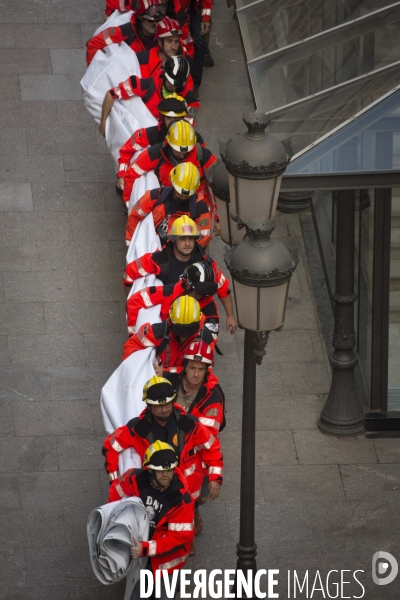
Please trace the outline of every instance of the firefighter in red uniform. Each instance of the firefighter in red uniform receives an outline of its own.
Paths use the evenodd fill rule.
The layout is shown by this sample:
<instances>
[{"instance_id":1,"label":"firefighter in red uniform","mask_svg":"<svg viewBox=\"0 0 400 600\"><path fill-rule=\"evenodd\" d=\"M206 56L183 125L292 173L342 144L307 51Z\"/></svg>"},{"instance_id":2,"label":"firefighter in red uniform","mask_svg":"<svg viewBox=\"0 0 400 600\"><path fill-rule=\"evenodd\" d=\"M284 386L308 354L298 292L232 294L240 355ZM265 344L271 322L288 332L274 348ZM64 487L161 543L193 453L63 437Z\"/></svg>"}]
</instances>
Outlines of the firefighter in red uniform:
<instances>
[{"instance_id":1,"label":"firefighter in red uniform","mask_svg":"<svg viewBox=\"0 0 400 600\"><path fill-rule=\"evenodd\" d=\"M118 479L114 480L110 488L109 502L116 501L126 497L135 496L141 499L148 513L150 527L148 541L142 541L132 538L131 554L133 558L148 557L148 562L145 568L153 572L154 577L156 570L167 570L169 575L183 567L188 557L194 534L194 512L193 501L188 490L187 482L178 466L178 459L172 446L157 439L153 444L146 449L143 462L143 469L131 469L127 471ZM140 600L140 586L136 584L130 600ZM167 599L163 580L161 586L161 598Z\"/></svg>"},{"instance_id":2,"label":"firefighter in red uniform","mask_svg":"<svg viewBox=\"0 0 400 600\"><path fill-rule=\"evenodd\" d=\"M118 474L119 453L128 448L133 448L143 460L146 451L157 439L171 445L179 458L179 468L187 480L189 492L195 502L199 497L204 477L204 471L198 469L199 460L204 463L208 476L209 499L214 500L219 496L223 472L223 461L219 439L215 436L195 417L189 414L180 406L174 402L176 396L172 383L165 378L155 375L145 384L143 391L143 399L148 407L137 417L132 419L124 426L118 428L105 441L103 447L103 454L105 458L105 466L111 481L117 480Z\"/></svg>"},{"instance_id":3,"label":"firefighter in red uniform","mask_svg":"<svg viewBox=\"0 0 400 600\"><path fill-rule=\"evenodd\" d=\"M130 288L135 280L154 273L161 280L164 285L172 283L177 283L187 266L198 262L211 261L215 273L217 268L216 262L211 260L209 256L205 254L204 249L196 241L201 237L196 224L192 219L185 215L175 220L170 227L167 236L168 240L161 250L152 253L148 253L128 264L125 270L123 284L126 288Z\"/></svg>"},{"instance_id":4,"label":"firefighter in red uniform","mask_svg":"<svg viewBox=\"0 0 400 600\"><path fill-rule=\"evenodd\" d=\"M172 185L163 189L159 188L147 191L136 203L129 214L126 227L126 244L129 245L134 232L140 221L144 219L148 214L152 213L155 228L162 242L166 240L167 232L173 223L180 215L190 217L196 224L199 232L202 237L199 242L203 247L207 247L211 240L211 214L202 194L197 192L200 182L200 175L198 169L191 163L182 163L172 170L170 178ZM190 230L186 221L182 225L184 230Z\"/></svg>"},{"instance_id":5,"label":"firefighter in red uniform","mask_svg":"<svg viewBox=\"0 0 400 600\"><path fill-rule=\"evenodd\" d=\"M187 52L186 48L182 47L181 42L182 31L179 24L176 20L169 17L166 17L157 23L154 34L154 38L157 42L157 45L148 50L144 50L137 53L138 60L142 78L146 78L153 77L162 66L163 61L167 58L172 56L181 55L188 59L189 65L191 61Z\"/></svg>"},{"instance_id":6,"label":"firefighter in red uniform","mask_svg":"<svg viewBox=\"0 0 400 600\"><path fill-rule=\"evenodd\" d=\"M189 26L188 28L189 18L187 12L183 8L180 0L158 0L159 4L166 4L166 11L165 15L178 21L183 32L184 38L183 42L190 56L193 56L194 50L193 41L189 33ZM133 10L137 13L138 5L140 10L139 0L106 0L106 8L105 13L107 17L111 15L114 10L117 10L122 13Z\"/></svg>"},{"instance_id":7,"label":"firefighter in red uniform","mask_svg":"<svg viewBox=\"0 0 400 600\"><path fill-rule=\"evenodd\" d=\"M160 320L165 320L168 316L172 302L176 299L187 294L192 296L199 302L202 314L206 317L205 325L216 337L219 332L219 311L213 297L217 293L227 313L226 325L227 331L236 332L237 324L233 311L232 300L230 294L229 282L224 276L214 261L208 258L203 262L195 263L186 267L178 283L145 288L133 294L128 298L126 306L127 310L127 324L129 333L133 335L140 309L160 305Z\"/></svg>"},{"instance_id":8,"label":"firefighter in red uniform","mask_svg":"<svg viewBox=\"0 0 400 600\"><path fill-rule=\"evenodd\" d=\"M127 358L134 352L150 347L154 347L156 351L156 368L159 374L163 373L173 380L183 369L183 357L188 346L194 341L202 339L208 344L214 346L216 341L210 329L205 326L206 318L202 313L198 301L192 297L186 295L178 298L172 303L168 318L160 323L146 323L124 343L122 360Z\"/></svg>"},{"instance_id":9,"label":"firefighter in red uniform","mask_svg":"<svg viewBox=\"0 0 400 600\"><path fill-rule=\"evenodd\" d=\"M157 125L138 129L120 149L118 161L119 165L117 187L123 188L123 177L130 164L135 152L160 143L163 143L167 134L168 128L172 123L182 119L188 120L191 124L193 120L188 114L188 109L185 100L175 93L165 97L159 104L158 108L160 115L160 119ZM205 143L201 135L196 131L197 143L200 143L205 149Z\"/></svg>"},{"instance_id":10,"label":"firefighter in red uniform","mask_svg":"<svg viewBox=\"0 0 400 600\"><path fill-rule=\"evenodd\" d=\"M178 55L179 56L168 57L164 62L161 69L152 77L143 79L136 76L132 76L107 92L103 102L101 120L99 126L100 133L104 136L106 120L116 100L126 100L136 95L141 97L150 112L157 119L161 118L158 111L158 106L161 100L172 92L178 92L185 100L188 106L192 108L193 114L200 108L200 104L195 97L192 91L193 87L193 82L191 77L189 64L185 58Z\"/></svg>"},{"instance_id":11,"label":"firefighter in red uniform","mask_svg":"<svg viewBox=\"0 0 400 600\"><path fill-rule=\"evenodd\" d=\"M131 47L134 52L138 52L149 49L158 45L154 38L156 23L166 15L167 5L160 0L138 0L136 10L131 17L131 21L118 27L112 27L104 30L89 40L87 44L86 63L89 65L97 51L102 49L111 44L124 42Z\"/></svg>"},{"instance_id":12,"label":"firefighter in red uniform","mask_svg":"<svg viewBox=\"0 0 400 600\"><path fill-rule=\"evenodd\" d=\"M211 11L214 0L181 0L183 8L186 10L189 17L189 29L194 45L194 55L192 69L192 73L194 84L194 91L197 98L200 99L199 90L202 80L204 61L207 48L206 42L203 36L207 34L210 30L211 24Z\"/></svg>"},{"instance_id":13,"label":"firefighter in red uniform","mask_svg":"<svg viewBox=\"0 0 400 600\"><path fill-rule=\"evenodd\" d=\"M125 202L129 202L134 182L142 175L153 170L157 176L162 187L168 186L170 181L170 173L177 164L190 162L198 168L200 175L200 190L204 196L208 206L211 208L212 202L206 178L206 174L218 159L206 148L202 147L197 141L194 128L185 120L181 120L170 125L164 142L150 147L142 152L130 166L125 173L123 198Z\"/></svg>"},{"instance_id":14,"label":"firefighter in red uniform","mask_svg":"<svg viewBox=\"0 0 400 600\"><path fill-rule=\"evenodd\" d=\"M226 424L225 413L225 397L217 378L211 371L214 360L214 349L202 341L192 343L188 348L184 357L185 367L176 384L177 397L175 401L189 413L196 417L214 436L218 436L219 432L223 430ZM207 501L208 491L208 477L207 470L199 463L199 468L204 472L204 479L199 498L196 503L195 516L195 535L200 535L203 526L198 507Z\"/></svg>"}]
</instances>

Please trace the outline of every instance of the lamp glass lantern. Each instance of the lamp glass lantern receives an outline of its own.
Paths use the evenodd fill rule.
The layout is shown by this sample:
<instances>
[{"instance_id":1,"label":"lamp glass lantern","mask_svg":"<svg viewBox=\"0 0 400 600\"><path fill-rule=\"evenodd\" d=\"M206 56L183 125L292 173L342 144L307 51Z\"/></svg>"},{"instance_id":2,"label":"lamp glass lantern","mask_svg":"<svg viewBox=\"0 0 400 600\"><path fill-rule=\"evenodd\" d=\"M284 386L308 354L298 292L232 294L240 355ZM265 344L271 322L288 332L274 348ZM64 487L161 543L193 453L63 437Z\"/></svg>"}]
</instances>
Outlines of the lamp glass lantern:
<instances>
[{"instance_id":1,"label":"lamp glass lantern","mask_svg":"<svg viewBox=\"0 0 400 600\"><path fill-rule=\"evenodd\" d=\"M220 162L214 171L211 184L216 200L221 231L221 237L224 242L230 246L238 246L243 239L246 232L244 228L238 229L236 221L232 218L230 208L230 195L228 173L226 168L223 162Z\"/></svg>"}]
</instances>

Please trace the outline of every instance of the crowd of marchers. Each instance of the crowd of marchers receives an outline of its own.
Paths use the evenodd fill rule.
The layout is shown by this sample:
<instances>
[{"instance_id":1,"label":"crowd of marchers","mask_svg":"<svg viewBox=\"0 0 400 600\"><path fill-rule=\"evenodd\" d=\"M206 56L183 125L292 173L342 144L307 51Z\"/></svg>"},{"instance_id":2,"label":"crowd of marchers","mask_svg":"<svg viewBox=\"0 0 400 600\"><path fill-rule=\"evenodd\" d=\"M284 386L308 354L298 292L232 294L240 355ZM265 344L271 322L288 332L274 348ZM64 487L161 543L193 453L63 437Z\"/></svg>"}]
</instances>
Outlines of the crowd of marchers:
<instances>
[{"instance_id":1,"label":"crowd of marchers","mask_svg":"<svg viewBox=\"0 0 400 600\"><path fill-rule=\"evenodd\" d=\"M123 281L128 296L126 305L128 338L123 348L123 360L145 348L155 348L154 376L145 384L143 391L144 410L106 438L103 447L106 469L110 479L109 502L134 495L141 499L149 515L150 531L148 541L133 540L131 553L134 558L148 557L148 567L154 574L157 569L167 570L170 575L184 566L188 556L195 554L194 536L201 534L203 525L198 506L219 497L223 478L223 462L219 433L225 426L225 397L213 369L215 357L218 353L219 311L214 296L218 296L226 313L226 330L234 335L237 327L229 282L207 250L213 235L219 235L218 216L214 197L209 185L210 169L217 161L194 126L197 113L200 109L199 94L203 68L214 64L208 48L208 36L211 24L212 0L106 0L106 17L114 11L133 11L130 21L119 27L109 27L87 42L87 60L88 66L98 51L111 44L127 43L136 54L140 65L141 77L134 75L107 92L104 99L99 130L104 135L107 118L115 101L139 96L159 124L136 130L120 149L116 184L127 212L135 180L152 170L159 179L159 187L147 191L134 205L127 216L126 244L134 243L134 232L142 220L151 213L162 250L145 254L126 266ZM143 468L118 473L119 453L132 447L143 461ZM136 327L139 310L159 305L161 322ZM162 284L131 293L131 288L136 279L155 274ZM132 593L131 600L140 598L138 584ZM167 597L162 586L162 599Z\"/></svg>"}]
</instances>

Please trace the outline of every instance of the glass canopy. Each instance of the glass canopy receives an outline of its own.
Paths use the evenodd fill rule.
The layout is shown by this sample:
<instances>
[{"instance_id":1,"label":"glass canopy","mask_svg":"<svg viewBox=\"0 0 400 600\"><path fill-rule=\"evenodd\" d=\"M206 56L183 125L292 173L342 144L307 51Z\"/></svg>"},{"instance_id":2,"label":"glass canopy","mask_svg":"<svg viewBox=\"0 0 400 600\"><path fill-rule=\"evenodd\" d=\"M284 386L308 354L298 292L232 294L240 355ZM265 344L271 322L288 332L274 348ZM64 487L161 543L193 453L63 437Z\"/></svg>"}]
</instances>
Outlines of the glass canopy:
<instances>
[{"instance_id":1,"label":"glass canopy","mask_svg":"<svg viewBox=\"0 0 400 600\"><path fill-rule=\"evenodd\" d=\"M364 109L294 156L285 173L285 177L303 174L315 175L320 174L356 173L369 172L400 171L400 85Z\"/></svg>"},{"instance_id":2,"label":"glass canopy","mask_svg":"<svg viewBox=\"0 0 400 600\"><path fill-rule=\"evenodd\" d=\"M383 0L296 0L259 0L252 2L236 0L238 20L241 31L250 80L257 109L262 112L270 113L272 118L270 129L280 139L291 138L296 154L358 113L394 88L400 80L400 2L390 2Z\"/></svg>"}]
</instances>

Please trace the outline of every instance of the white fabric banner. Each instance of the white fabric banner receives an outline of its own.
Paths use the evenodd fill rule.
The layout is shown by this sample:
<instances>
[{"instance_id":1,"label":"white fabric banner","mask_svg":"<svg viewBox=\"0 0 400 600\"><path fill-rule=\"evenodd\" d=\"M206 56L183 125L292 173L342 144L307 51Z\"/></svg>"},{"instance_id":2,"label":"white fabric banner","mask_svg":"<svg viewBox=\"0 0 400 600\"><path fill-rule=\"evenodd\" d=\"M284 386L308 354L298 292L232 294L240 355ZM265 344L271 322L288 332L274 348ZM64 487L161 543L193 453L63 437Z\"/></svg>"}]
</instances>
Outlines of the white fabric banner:
<instances>
[{"instance_id":1,"label":"white fabric banner","mask_svg":"<svg viewBox=\"0 0 400 600\"><path fill-rule=\"evenodd\" d=\"M96 29L93 35L93 37L98 35L102 31L110 27L117 27L129 22L134 11L122 12L115 10L108 18L105 22Z\"/></svg>"},{"instance_id":2,"label":"white fabric banner","mask_svg":"<svg viewBox=\"0 0 400 600\"><path fill-rule=\"evenodd\" d=\"M93 570L98 580L105 585L111 585L127 577L124 600L130 600L133 589L139 580L140 571L146 564L148 558L133 559L129 551L132 544L132 538L142 541L147 541L149 533L149 522L147 512L141 500L136 497L129 497L116 502L109 503L93 510L88 519L87 526L87 532L90 558Z\"/></svg>"}]
</instances>

